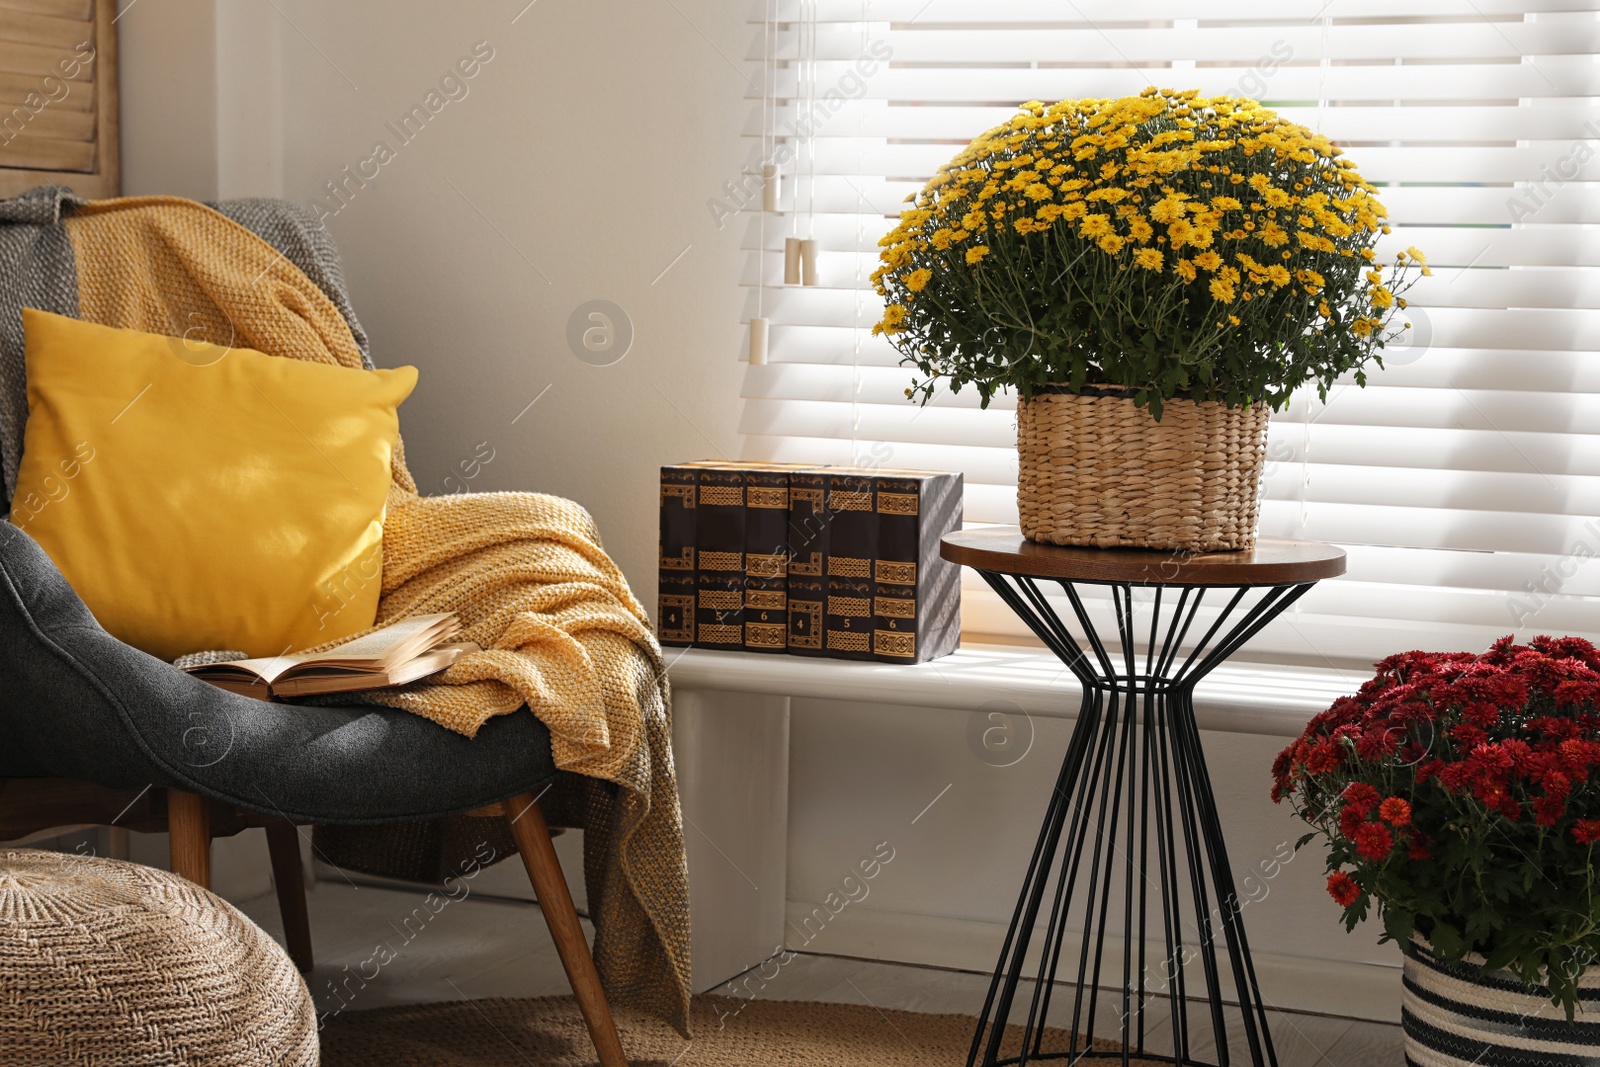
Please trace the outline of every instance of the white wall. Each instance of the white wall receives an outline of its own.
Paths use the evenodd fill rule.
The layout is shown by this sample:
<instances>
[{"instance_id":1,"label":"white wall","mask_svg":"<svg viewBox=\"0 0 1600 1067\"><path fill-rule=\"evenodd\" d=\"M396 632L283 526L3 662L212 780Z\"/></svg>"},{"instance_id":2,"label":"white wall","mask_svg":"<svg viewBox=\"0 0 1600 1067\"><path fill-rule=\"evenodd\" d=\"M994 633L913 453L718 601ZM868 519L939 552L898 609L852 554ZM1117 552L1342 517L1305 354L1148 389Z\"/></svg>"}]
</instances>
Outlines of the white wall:
<instances>
[{"instance_id":1,"label":"white wall","mask_svg":"<svg viewBox=\"0 0 1600 1067\"><path fill-rule=\"evenodd\" d=\"M255 0L138 0L119 20L128 194L272 195L331 204L325 185L370 157L381 139L396 153L363 188L347 180L348 204L327 222L343 252L354 300L381 364L419 366L422 383L401 414L412 470L430 492L486 441L494 456L470 487L548 491L578 499L596 514L610 549L646 599L654 597L656 467L665 462L737 453L740 258L734 227L719 231L704 205L745 161L736 132L747 111L743 74L733 66L748 44L742 16L713 0L656 3L494 2L323 3ZM610 367L590 366L572 353L565 338L568 318L581 303L598 297L619 305L636 335L628 355ZM481 40L494 54L409 144L388 130Z\"/></svg>"},{"instance_id":2,"label":"white wall","mask_svg":"<svg viewBox=\"0 0 1600 1067\"><path fill-rule=\"evenodd\" d=\"M547 491L578 499L595 513L611 550L647 604L654 598L657 466L664 462L738 452L740 257L734 226L719 232L704 205L746 161L736 133L751 111L737 64L750 44L742 5L706 0L609 2L490 0L319 3L304 0L216 0L140 0L121 18L126 191L281 195L308 203L385 141L395 153L328 223L342 248L353 297L381 365L416 364L422 381L401 415L412 468L425 491L442 491L445 478L484 441L495 455L469 487ZM990 966L989 953L935 938L941 919L989 925L1005 920L1066 738L1060 720L1041 720L1034 753L1005 771L978 762L965 744L966 714L796 700L793 715L788 898L814 904L878 841L892 841L898 852L855 917L905 916L931 931L916 951L947 963ZM1322 888L1319 856L1299 856L1245 916L1258 951L1308 959L1394 962L1370 930L1346 937ZM1268 762L1282 739L1216 735L1207 739L1237 867L1250 865L1299 832L1287 813L1266 800ZM612 367L591 366L573 355L564 336L570 313L594 297L623 307L637 333L630 354ZM482 40L494 56L409 144L387 129ZM871 926L839 924L830 950L860 955L893 951ZM910 820L948 783L952 789L914 826Z\"/></svg>"},{"instance_id":3,"label":"white wall","mask_svg":"<svg viewBox=\"0 0 1600 1067\"><path fill-rule=\"evenodd\" d=\"M870 884L866 898L846 906L822 931L790 926L788 947L985 970L993 969L1074 720L1016 716L1012 725L1018 738L1031 728L1033 744L1013 766L996 766L980 758L968 732L976 715L987 725L986 712L796 699L791 708L788 892L792 920L840 890L841 879L885 841L895 857ZM1264 878L1259 865L1289 851L1306 827L1269 799L1270 764L1286 739L1229 733L1202 734L1236 881L1240 882L1244 921L1268 1000L1279 1005L1384 1017L1398 1013L1398 950L1377 944L1375 927L1346 935L1335 903L1326 896L1322 849L1312 844ZM1242 879L1252 871L1261 883L1245 891ZM1111 929L1121 930L1121 910L1113 905Z\"/></svg>"},{"instance_id":4,"label":"white wall","mask_svg":"<svg viewBox=\"0 0 1600 1067\"><path fill-rule=\"evenodd\" d=\"M743 79L717 53L742 54L745 30L714 0L679 2L696 29L669 4L541 1L518 15L519 2L313 4L303 0L281 6L317 48L291 29L284 35L285 194L305 202L384 140L397 156L328 223L344 251L356 309L371 331L375 359L419 366L422 383L401 414L411 465L424 491L444 491L444 478L486 442L495 456L470 487L544 491L575 498L595 513L609 548L645 598L654 598L657 467L664 462L736 452L739 253L731 230L719 233L702 204L742 162L735 132L744 114ZM631 319L636 336L625 359L604 368L582 362L566 343L567 320L581 302L610 299ZM481 40L494 55L409 145L388 130Z\"/></svg>"}]
</instances>

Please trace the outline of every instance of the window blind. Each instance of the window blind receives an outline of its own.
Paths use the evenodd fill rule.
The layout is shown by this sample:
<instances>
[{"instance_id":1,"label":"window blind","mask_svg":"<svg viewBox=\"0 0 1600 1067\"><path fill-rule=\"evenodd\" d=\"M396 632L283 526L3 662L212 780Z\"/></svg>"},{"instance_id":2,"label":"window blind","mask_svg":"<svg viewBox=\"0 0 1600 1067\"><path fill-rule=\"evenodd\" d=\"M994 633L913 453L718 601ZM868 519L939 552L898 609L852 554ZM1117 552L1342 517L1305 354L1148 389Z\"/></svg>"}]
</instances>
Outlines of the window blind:
<instances>
[{"instance_id":1,"label":"window blind","mask_svg":"<svg viewBox=\"0 0 1600 1067\"><path fill-rule=\"evenodd\" d=\"M746 175L721 202L747 249L745 315L769 320L767 363L744 368L742 429L748 458L943 468L965 472L967 524L1015 523L1014 398L979 409L976 396L942 394L925 409L904 399L912 373L870 328L883 310L867 279L903 201L971 138L1008 118L1022 100L1132 95L1149 85L1251 96L1344 146L1389 210L1395 232L1379 246L1380 259L1412 244L1427 253L1436 273L1411 291L1412 340L1390 350L1364 390L1343 382L1322 402L1310 391L1272 417L1261 534L1333 541L1349 550L1349 574L1317 588L1250 646L1260 657L1353 666L1407 648L1479 648L1506 632L1600 634L1600 430L1600 19L1589 0L1216 0L1201 7L1185 0L758 0L750 12L750 159L780 164L780 212L765 212ZM983 584L966 576L964 632L969 636L1020 637L1025 631ZM784 238L813 236L820 246L816 286L783 285Z\"/></svg>"}]
</instances>

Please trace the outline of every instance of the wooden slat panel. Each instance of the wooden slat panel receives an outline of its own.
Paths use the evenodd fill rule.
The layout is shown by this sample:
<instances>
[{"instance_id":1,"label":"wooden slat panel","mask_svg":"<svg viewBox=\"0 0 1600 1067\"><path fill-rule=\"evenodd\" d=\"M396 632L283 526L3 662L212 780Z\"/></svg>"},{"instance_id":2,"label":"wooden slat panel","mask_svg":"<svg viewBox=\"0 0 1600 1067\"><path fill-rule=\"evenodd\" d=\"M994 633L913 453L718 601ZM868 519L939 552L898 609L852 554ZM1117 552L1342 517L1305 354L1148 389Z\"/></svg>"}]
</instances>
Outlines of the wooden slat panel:
<instances>
[{"instance_id":1,"label":"wooden slat panel","mask_svg":"<svg viewBox=\"0 0 1600 1067\"><path fill-rule=\"evenodd\" d=\"M0 0L0 197L8 197L45 183L66 185L87 198L115 197L120 191L120 158L117 127L116 0ZM82 62L89 43L93 45L92 62ZM24 106L34 93L33 106Z\"/></svg>"},{"instance_id":2,"label":"wooden slat panel","mask_svg":"<svg viewBox=\"0 0 1600 1067\"><path fill-rule=\"evenodd\" d=\"M97 76L95 86L95 112L97 119L95 174L67 183L83 196L94 198L114 197L120 195L120 149L118 115L118 87L117 42L115 21L117 0L94 0L95 43Z\"/></svg>"},{"instance_id":3,"label":"wooden slat panel","mask_svg":"<svg viewBox=\"0 0 1600 1067\"><path fill-rule=\"evenodd\" d=\"M0 103L0 153L13 140L21 136L80 142L92 145L96 138L95 117L92 113L57 109L52 106L31 115L27 108L7 108Z\"/></svg>"},{"instance_id":4,"label":"wooden slat panel","mask_svg":"<svg viewBox=\"0 0 1600 1067\"><path fill-rule=\"evenodd\" d=\"M60 78L50 83L47 91L44 77L0 72L0 109L8 109L26 100L31 92L48 99L51 92L57 97L47 105L51 109L84 112L93 110L94 93L93 72L95 64L82 68L78 78L71 80Z\"/></svg>"},{"instance_id":5,"label":"wooden slat panel","mask_svg":"<svg viewBox=\"0 0 1600 1067\"><path fill-rule=\"evenodd\" d=\"M0 41L0 71L40 77L47 75L62 76L61 62L75 59L74 51L76 45L68 47L14 43Z\"/></svg>"},{"instance_id":6,"label":"wooden slat panel","mask_svg":"<svg viewBox=\"0 0 1600 1067\"><path fill-rule=\"evenodd\" d=\"M44 184L57 184L67 186L86 198L94 199L117 196L120 191L118 187L107 182L103 173L87 173L28 169L0 166L0 198L8 198Z\"/></svg>"},{"instance_id":7,"label":"wooden slat panel","mask_svg":"<svg viewBox=\"0 0 1600 1067\"><path fill-rule=\"evenodd\" d=\"M13 11L0 7L0 40L6 48L18 43L46 46L70 55L80 44L93 40L93 24L86 20L59 18L54 16Z\"/></svg>"},{"instance_id":8,"label":"wooden slat panel","mask_svg":"<svg viewBox=\"0 0 1600 1067\"><path fill-rule=\"evenodd\" d=\"M59 140L25 134L0 148L0 166L28 169L88 173L94 170L95 158L95 144L90 142Z\"/></svg>"},{"instance_id":9,"label":"wooden slat panel","mask_svg":"<svg viewBox=\"0 0 1600 1067\"><path fill-rule=\"evenodd\" d=\"M0 0L0 9L40 14L89 22L93 14L94 0Z\"/></svg>"}]
</instances>

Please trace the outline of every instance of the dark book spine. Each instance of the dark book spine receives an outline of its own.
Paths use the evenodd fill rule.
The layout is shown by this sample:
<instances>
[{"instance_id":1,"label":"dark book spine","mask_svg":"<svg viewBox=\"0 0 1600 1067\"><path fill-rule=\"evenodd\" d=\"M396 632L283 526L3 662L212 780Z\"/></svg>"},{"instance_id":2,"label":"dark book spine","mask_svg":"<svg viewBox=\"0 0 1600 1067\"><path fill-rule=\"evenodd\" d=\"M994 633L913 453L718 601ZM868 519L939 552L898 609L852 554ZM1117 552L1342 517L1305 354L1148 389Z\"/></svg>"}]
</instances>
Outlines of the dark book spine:
<instances>
[{"instance_id":1,"label":"dark book spine","mask_svg":"<svg viewBox=\"0 0 1600 1067\"><path fill-rule=\"evenodd\" d=\"M668 646L687 646L694 644L697 595L695 570L697 471L692 468L677 466L662 466L660 474L660 518L658 609L656 626L659 643Z\"/></svg>"},{"instance_id":2,"label":"dark book spine","mask_svg":"<svg viewBox=\"0 0 1600 1067\"><path fill-rule=\"evenodd\" d=\"M847 659L873 659L872 560L877 550L877 517L874 508L874 475L865 469L830 472L827 477L828 548L826 558L826 650L829 657Z\"/></svg>"},{"instance_id":3,"label":"dark book spine","mask_svg":"<svg viewBox=\"0 0 1600 1067\"><path fill-rule=\"evenodd\" d=\"M874 563L874 657L885 662L919 663L951 653L960 641L959 568L943 559L939 551L940 538L960 526L963 476L947 472L902 475L898 473L879 476L875 501L878 524L877 554Z\"/></svg>"},{"instance_id":4,"label":"dark book spine","mask_svg":"<svg viewBox=\"0 0 1600 1067\"><path fill-rule=\"evenodd\" d=\"M829 540L829 521L826 509L827 475L820 472L791 472L790 480L787 538L788 564L788 652L808 656L825 656L826 557Z\"/></svg>"},{"instance_id":5,"label":"dark book spine","mask_svg":"<svg viewBox=\"0 0 1600 1067\"><path fill-rule=\"evenodd\" d=\"M787 534L790 476L788 471L751 469L746 471L744 645L747 651L782 653L787 649Z\"/></svg>"},{"instance_id":6,"label":"dark book spine","mask_svg":"<svg viewBox=\"0 0 1600 1067\"><path fill-rule=\"evenodd\" d=\"M745 539L745 470L702 468L698 472L696 531L696 583L697 589L696 646L717 649L743 649L745 577L744 557Z\"/></svg>"}]
</instances>

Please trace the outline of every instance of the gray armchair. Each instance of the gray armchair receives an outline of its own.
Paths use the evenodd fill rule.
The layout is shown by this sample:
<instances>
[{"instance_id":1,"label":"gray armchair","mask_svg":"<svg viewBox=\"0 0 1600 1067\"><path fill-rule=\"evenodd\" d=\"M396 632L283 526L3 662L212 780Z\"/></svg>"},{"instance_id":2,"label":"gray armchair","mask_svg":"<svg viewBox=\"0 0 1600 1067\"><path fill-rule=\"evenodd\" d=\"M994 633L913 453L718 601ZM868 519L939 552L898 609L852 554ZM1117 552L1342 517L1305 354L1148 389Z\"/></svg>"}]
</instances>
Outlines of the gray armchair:
<instances>
[{"instance_id":1,"label":"gray armchair","mask_svg":"<svg viewBox=\"0 0 1600 1067\"><path fill-rule=\"evenodd\" d=\"M297 828L308 824L369 825L460 814L507 819L603 1067L626 1067L614 1023L536 797L556 776L547 729L529 712L495 717L471 740L407 712L361 706L272 708L211 686L113 638L100 626L37 543L16 527L0 521L0 779L0 841L70 824L105 824L170 832L172 869L203 886L209 883L211 838L264 826L291 956L304 972L312 957Z\"/></svg>"}]
</instances>

